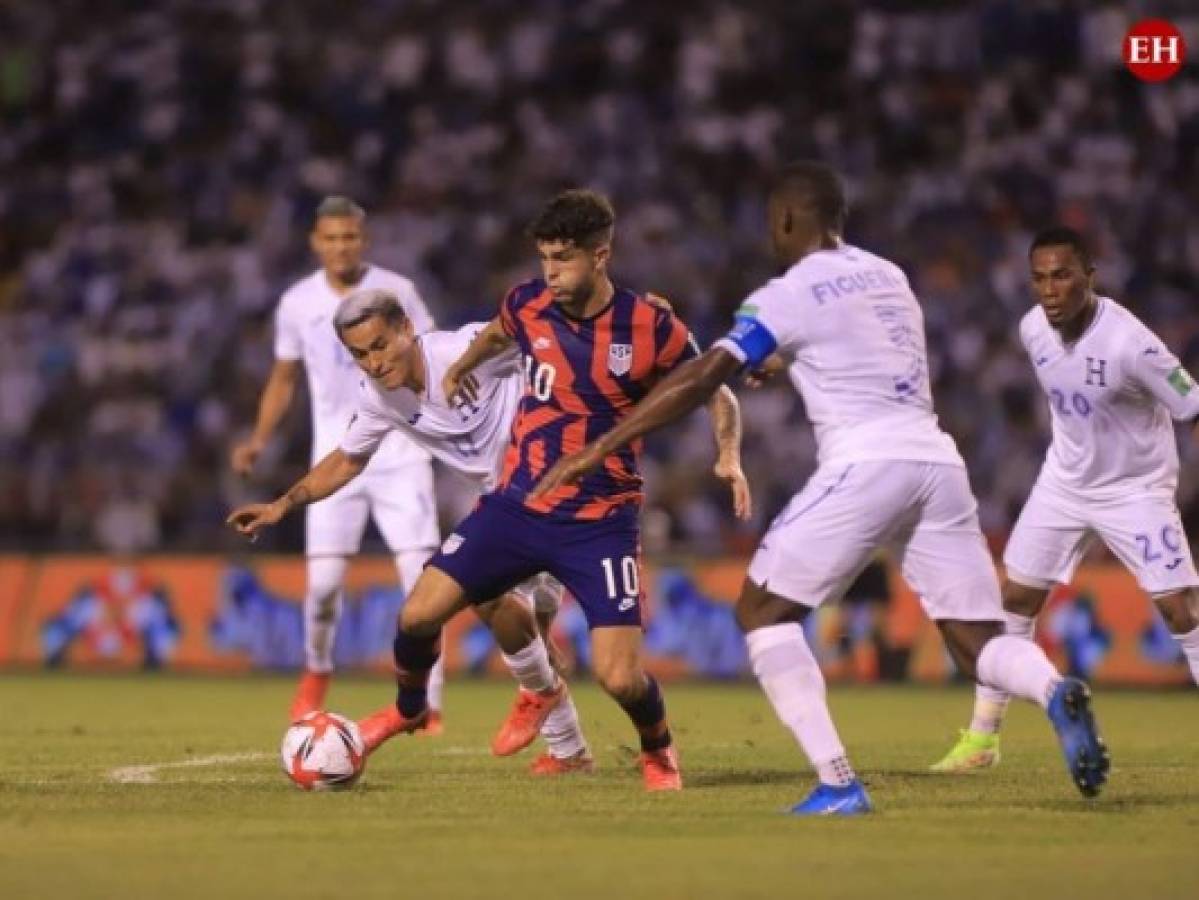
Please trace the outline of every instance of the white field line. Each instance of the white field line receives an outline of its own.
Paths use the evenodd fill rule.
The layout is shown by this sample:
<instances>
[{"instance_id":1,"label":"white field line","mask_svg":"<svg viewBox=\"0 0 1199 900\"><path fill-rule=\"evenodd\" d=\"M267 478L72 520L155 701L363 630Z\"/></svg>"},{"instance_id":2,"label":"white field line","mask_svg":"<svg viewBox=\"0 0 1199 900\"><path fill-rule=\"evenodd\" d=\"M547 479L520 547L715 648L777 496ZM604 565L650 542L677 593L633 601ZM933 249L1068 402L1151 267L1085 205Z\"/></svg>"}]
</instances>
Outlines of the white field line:
<instances>
[{"instance_id":1,"label":"white field line","mask_svg":"<svg viewBox=\"0 0 1199 900\"><path fill-rule=\"evenodd\" d=\"M246 752L231 754L217 754L170 762L123 766L106 771L106 779L123 784L150 784L159 782L159 773L165 770L174 770L211 767L230 763L257 762L275 758L275 754L259 752ZM463 746L449 746L435 751L434 755L443 756L482 756L489 755L489 750L485 747Z\"/></svg>"},{"instance_id":2,"label":"white field line","mask_svg":"<svg viewBox=\"0 0 1199 900\"><path fill-rule=\"evenodd\" d=\"M148 784L157 782L159 773L164 770L199 768L215 766L229 763L252 762L262 761L273 758L274 754L259 752L248 752L232 754L216 754L172 762L125 766L109 770L106 775L109 780L125 784Z\"/></svg>"}]
</instances>

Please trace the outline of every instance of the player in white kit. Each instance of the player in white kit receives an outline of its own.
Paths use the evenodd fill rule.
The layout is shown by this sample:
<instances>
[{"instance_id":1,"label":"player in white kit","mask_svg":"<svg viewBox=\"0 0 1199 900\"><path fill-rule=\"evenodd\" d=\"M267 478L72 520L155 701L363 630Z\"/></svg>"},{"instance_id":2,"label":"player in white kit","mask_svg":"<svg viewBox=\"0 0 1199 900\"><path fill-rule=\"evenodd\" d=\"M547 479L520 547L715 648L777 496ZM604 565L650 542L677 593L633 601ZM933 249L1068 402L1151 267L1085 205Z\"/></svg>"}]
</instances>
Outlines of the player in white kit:
<instances>
[{"instance_id":1,"label":"player in white kit","mask_svg":"<svg viewBox=\"0 0 1199 900\"><path fill-rule=\"evenodd\" d=\"M405 436L449 467L473 480L481 493L493 489L509 441L511 427L524 387L521 359L515 352L489 361L474 371L466 390L449 402L442 391L443 376L485 326L484 322L449 332L432 331L419 335L396 295L385 290L363 289L343 300L330 326L368 377L360 380L354 411L337 444L285 496L270 504L251 504L234 511L228 521L245 534L254 534L303 504L321 504L323 496L336 496L369 474L374 460L397 434ZM511 596L476 608L495 633L510 669L520 680L522 664L519 651L538 635L531 611L548 622L556 611L563 590L559 583L543 575L519 586ZM533 774L553 775L592 770L595 765L582 734L573 700L567 691L539 729L549 750L532 763ZM363 737L371 749L379 743L370 717L362 723ZM390 491L401 494L407 487L401 476L391 483ZM381 716L384 720L394 712L390 706Z\"/></svg>"},{"instance_id":2,"label":"player in white kit","mask_svg":"<svg viewBox=\"0 0 1199 900\"><path fill-rule=\"evenodd\" d=\"M613 450L693 408L742 368L757 369L775 352L788 362L791 381L802 396L818 440L818 470L774 521L752 559L735 612L745 633L753 670L780 719L793 733L820 777L820 785L791 811L798 815L848 815L870 811L871 801L853 771L827 709L824 679L800 626L812 609L839 598L881 545L892 548L960 669L980 682L1041 704L1056 729L1072 776L1084 794L1094 795L1105 780L1108 759L1091 717L1087 687L1076 679L1062 678L1036 644L1003 634L999 585L981 533L963 461L933 412L922 313L903 273L896 265L840 240L847 205L839 177L823 163L801 162L786 167L769 197L769 222L775 254L788 270L749 296L738 312L736 327L703 355L668 375L616 428L583 451L557 463L538 490L573 481Z\"/></svg>"},{"instance_id":3,"label":"player in white kit","mask_svg":"<svg viewBox=\"0 0 1199 900\"><path fill-rule=\"evenodd\" d=\"M1082 237L1072 229L1057 227L1038 233L1030 248L1031 279L1038 303L1020 322L1020 338L1049 404L1052 438L1044 465L1010 537L1004 556L1006 572L1003 597L1007 633L1032 641L1036 619L1055 584L1069 583L1083 555L1096 538L1101 539L1131 572L1156 605L1182 649L1194 680L1199 684L1199 581L1175 499L1179 465L1173 421L1199 423L1199 387L1163 342L1122 305L1094 292L1094 266ZM999 734L1008 695L982 686L977 691L973 720L946 757L932 767L933 771L955 773L991 767L999 762Z\"/></svg>"},{"instance_id":4,"label":"player in white kit","mask_svg":"<svg viewBox=\"0 0 1199 900\"><path fill-rule=\"evenodd\" d=\"M322 267L290 288L280 300L275 319L275 362L260 401L257 419L251 436L232 451L232 466L238 474L248 475L292 403L301 367L306 371L311 404L313 438L311 462L322 460L339 442L355 409L360 373L332 327L333 316L342 299L357 289L375 288L394 292L419 333L433 328L432 318L410 279L363 261L367 244L365 212L348 198L328 197L317 207L310 244ZM343 602L343 584L349 557L358 552L368 519L372 517L393 555L404 591L410 590L429 556L440 542L429 453L400 434L394 434L376 454L366 472L354 484L307 509L305 546L307 583L303 604L306 667L289 708L291 720L322 707L333 667L334 640ZM431 707L437 711L426 727L430 734L441 730L441 669L431 681Z\"/></svg>"}]
</instances>

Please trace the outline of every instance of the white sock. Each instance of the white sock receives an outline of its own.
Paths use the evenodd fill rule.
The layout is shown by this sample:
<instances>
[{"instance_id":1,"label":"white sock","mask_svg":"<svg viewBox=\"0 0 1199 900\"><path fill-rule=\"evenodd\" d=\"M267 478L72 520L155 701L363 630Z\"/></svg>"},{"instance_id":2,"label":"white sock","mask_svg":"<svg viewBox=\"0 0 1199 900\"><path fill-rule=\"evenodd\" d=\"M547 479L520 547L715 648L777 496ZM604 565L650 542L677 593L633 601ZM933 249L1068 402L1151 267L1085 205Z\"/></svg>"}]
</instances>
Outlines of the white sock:
<instances>
[{"instance_id":1,"label":"white sock","mask_svg":"<svg viewBox=\"0 0 1199 900\"><path fill-rule=\"evenodd\" d=\"M979 683L976 687L974 706L970 726L971 731L982 734L997 734L1001 728L1010 698L1006 692L995 690Z\"/></svg>"},{"instance_id":2,"label":"white sock","mask_svg":"<svg viewBox=\"0 0 1199 900\"><path fill-rule=\"evenodd\" d=\"M445 651L443 646L442 653L429 673L426 688L428 705L433 712L441 712L443 708L443 699L445 680Z\"/></svg>"},{"instance_id":3,"label":"white sock","mask_svg":"<svg viewBox=\"0 0 1199 900\"><path fill-rule=\"evenodd\" d=\"M424 565L433 552L432 547L403 550L394 554L394 560L402 587L406 595L412 591L423 570ZM441 655L430 672L427 683L427 701L431 711L440 712L443 708L443 702L445 679L445 648L443 644Z\"/></svg>"},{"instance_id":4,"label":"white sock","mask_svg":"<svg viewBox=\"0 0 1199 900\"><path fill-rule=\"evenodd\" d=\"M1199 686L1199 626L1189 632L1175 636L1188 662L1193 681Z\"/></svg>"},{"instance_id":5,"label":"white sock","mask_svg":"<svg viewBox=\"0 0 1199 900\"><path fill-rule=\"evenodd\" d=\"M526 690L539 693L551 690L558 684L558 678L550 664L546 647L542 638L538 635L524 648L512 655L502 654L504 660L509 669L520 685Z\"/></svg>"},{"instance_id":6,"label":"white sock","mask_svg":"<svg viewBox=\"0 0 1199 900\"><path fill-rule=\"evenodd\" d=\"M817 662L808 646L801 627L796 624L783 624L757 629L747 634L746 639L753 671L780 720L793 734L824 784L848 785L855 777L827 707L825 682Z\"/></svg>"},{"instance_id":7,"label":"white sock","mask_svg":"<svg viewBox=\"0 0 1199 900\"><path fill-rule=\"evenodd\" d=\"M333 653L337 625L343 604L342 586L347 565L346 557L322 556L308 558L306 562L307 578L306 591L303 603L305 662L308 671L323 673L331 672L334 668Z\"/></svg>"},{"instance_id":8,"label":"white sock","mask_svg":"<svg viewBox=\"0 0 1199 900\"><path fill-rule=\"evenodd\" d=\"M575 756L588 749L581 728L577 711L568 690L561 702L550 712L542 726L540 733L546 744L551 755L559 759L563 759Z\"/></svg>"},{"instance_id":9,"label":"white sock","mask_svg":"<svg viewBox=\"0 0 1199 900\"><path fill-rule=\"evenodd\" d=\"M982 685L1032 701L1046 708L1054 690L1062 678L1038 645L1031 641L1011 635L1004 634L987 642L977 660L978 681Z\"/></svg>"},{"instance_id":10,"label":"white sock","mask_svg":"<svg viewBox=\"0 0 1199 900\"><path fill-rule=\"evenodd\" d=\"M975 704L970 729L978 733L995 734L1000 730L1010 698L1008 693L992 688L980 683L976 688ZM1033 641L1036 619L1005 611L1005 634Z\"/></svg>"}]
</instances>

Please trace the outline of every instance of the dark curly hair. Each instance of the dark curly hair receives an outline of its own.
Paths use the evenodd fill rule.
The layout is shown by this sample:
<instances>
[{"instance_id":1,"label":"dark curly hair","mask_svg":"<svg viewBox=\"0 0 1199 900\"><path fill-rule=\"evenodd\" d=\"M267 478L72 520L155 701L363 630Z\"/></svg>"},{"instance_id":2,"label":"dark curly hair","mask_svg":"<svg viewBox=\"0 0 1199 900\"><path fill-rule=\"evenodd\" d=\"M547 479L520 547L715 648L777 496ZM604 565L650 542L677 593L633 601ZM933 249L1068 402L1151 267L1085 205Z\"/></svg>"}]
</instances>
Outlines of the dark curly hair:
<instances>
[{"instance_id":1,"label":"dark curly hair","mask_svg":"<svg viewBox=\"0 0 1199 900\"><path fill-rule=\"evenodd\" d=\"M1089 272L1094 269L1093 259L1088 244L1082 235L1074 229L1060 225L1053 225L1039 231L1035 236L1030 246L1029 253L1030 258L1037 249L1052 246L1070 246L1083 266L1084 271Z\"/></svg>"},{"instance_id":2,"label":"dark curly hair","mask_svg":"<svg viewBox=\"0 0 1199 900\"><path fill-rule=\"evenodd\" d=\"M589 249L612 241L615 213L611 203L604 195L588 189L573 189L561 192L549 201L527 228L527 234L536 241L552 242L557 241L570 242L577 246Z\"/></svg>"},{"instance_id":3,"label":"dark curly hair","mask_svg":"<svg viewBox=\"0 0 1199 900\"><path fill-rule=\"evenodd\" d=\"M820 224L838 233L842 232L848 213L848 203L844 185L840 177L831 166L816 160L800 160L787 164L776 176L773 188L773 193L801 198L805 204L813 209Z\"/></svg>"}]
</instances>

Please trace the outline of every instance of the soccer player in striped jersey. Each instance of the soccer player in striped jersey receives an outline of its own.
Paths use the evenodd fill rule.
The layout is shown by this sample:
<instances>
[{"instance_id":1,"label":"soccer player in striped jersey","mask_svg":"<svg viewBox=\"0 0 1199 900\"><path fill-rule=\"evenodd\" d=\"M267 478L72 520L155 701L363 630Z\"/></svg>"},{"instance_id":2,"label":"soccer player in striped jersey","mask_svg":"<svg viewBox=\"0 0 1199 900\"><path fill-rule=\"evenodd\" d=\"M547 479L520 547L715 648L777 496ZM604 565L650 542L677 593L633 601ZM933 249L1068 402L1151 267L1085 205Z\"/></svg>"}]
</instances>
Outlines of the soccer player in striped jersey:
<instances>
[{"instance_id":1,"label":"soccer player in striped jersey","mask_svg":"<svg viewBox=\"0 0 1199 900\"><path fill-rule=\"evenodd\" d=\"M781 721L791 730L816 770L821 784L791 811L797 815L848 815L868 812L873 807L847 756L827 708L823 675L800 626L814 608L839 598L882 545L893 550L960 670L981 683L1042 705L1056 730L1072 779L1086 796L1094 796L1105 783L1109 760L1090 713L1088 688L1075 678L1062 678L1037 645L1003 633L999 584L983 540L965 466L951 437L939 428L932 401L922 311L904 273L895 264L841 240L847 208L841 179L825 164L804 161L785 168L774 186L768 204L772 244L786 272L752 293L738 311L734 329L700 357L671 372L620 424L547 472L533 497L554 497L585 479L619 448L702 403L730 377L745 367L755 371L776 351L787 361L791 381L802 397L817 435L819 466L808 483L774 521L750 563L735 613L746 635L752 668Z\"/></svg>"},{"instance_id":2,"label":"soccer player in striped jersey","mask_svg":"<svg viewBox=\"0 0 1199 900\"><path fill-rule=\"evenodd\" d=\"M526 381L497 491L487 494L434 555L404 608L395 647L399 690L396 704L365 720L364 737L374 747L393 733L409 730L426 715L425 682L438 653L437 640L442 624L462 607L491 599L538 572L547 572L563 583L579 603L591 628L594 673L602 687L621 705L640 733L642 775L647 791L678 790L683 784L660 689L642 665L642 608L644 600L638 518L643 493L636 446L610 455L596 474L547 497L530 496L539 476L554 462L612 428L660 378L697 352L685 326L667 309L630 290L615 286L608 275L615 214L604 196L579 189L557 195L531 225L544 276L518 286L505 297L501 310L444 376L443 393L456 397L468 375L488 360L518 347ZM543 639L537 637L508 660L523 689L491 747L500 756L528 745L566 690L550 665ZM716 395L712 409L719 450L718 474L732 485L737 514L749 515L749 496L739 459L740 425L736 400L726 391Z\"/></svg>"}]
</instances>

